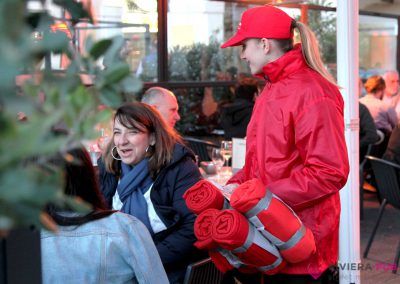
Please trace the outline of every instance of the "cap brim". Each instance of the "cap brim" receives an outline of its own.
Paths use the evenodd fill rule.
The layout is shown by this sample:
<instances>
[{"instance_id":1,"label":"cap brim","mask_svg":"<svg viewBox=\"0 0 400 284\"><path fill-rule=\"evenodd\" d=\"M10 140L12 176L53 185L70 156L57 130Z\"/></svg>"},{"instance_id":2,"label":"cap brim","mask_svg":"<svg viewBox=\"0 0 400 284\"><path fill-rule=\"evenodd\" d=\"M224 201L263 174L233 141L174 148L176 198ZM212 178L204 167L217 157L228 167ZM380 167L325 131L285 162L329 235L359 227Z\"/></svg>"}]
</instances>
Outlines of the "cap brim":
<instances>
[{"instance_id":1,"label":"cap brim","mask_svg":"<svg viewBox=\"0 0 400 284\"><path fill-rule=\"evenodd\" d=\"M237 34L236 34L227 41L220 46L222 48L231 47L241 45L242 41L246 39L244 36Z\"/></svg>"}]
</instances>

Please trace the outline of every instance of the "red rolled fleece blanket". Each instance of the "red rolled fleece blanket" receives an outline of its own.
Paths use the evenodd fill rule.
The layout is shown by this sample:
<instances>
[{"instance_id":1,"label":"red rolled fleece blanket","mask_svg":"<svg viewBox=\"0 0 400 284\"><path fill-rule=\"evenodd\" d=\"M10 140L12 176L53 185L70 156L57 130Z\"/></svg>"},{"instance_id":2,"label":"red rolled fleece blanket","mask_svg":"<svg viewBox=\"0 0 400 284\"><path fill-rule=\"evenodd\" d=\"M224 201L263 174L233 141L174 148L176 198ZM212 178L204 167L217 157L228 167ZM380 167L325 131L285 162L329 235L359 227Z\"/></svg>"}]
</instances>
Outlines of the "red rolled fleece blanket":
<instances>
[{"instance_id":1,"label":"red rolled fleece blanket","mask_svg":"<svg viewBox=\"0 0 400 284\"><path fill-rule=\"evenodd\" d=\"M220 211L216 209L211 208L204 211L198 215L194 223L194 233L197 239L197 241L193 244L199 249L206 250L216 249L217 245L212 238L212 227L215 219L217 215Z\"/></svg>"},{"instance_id":2,"label":"red rolled fleece blanket","mask_svg":"<svg viewBox=\"0 0 400 284\"><path fill-rule=\"evenodd\" d=\"M243 264L239 259L230 252L221 248L220 249L212 238L212 226L214 222L215 218L220 211L216 209L211 208L202 212L196 219L194 225L194 232L197 240L194 244L197 248L201 249L205 249L209 250L209 254L211 258L217 269L224 273L235 268L239 269L241 272L248 273L254 273L258 270L253 267L248 267Z\"/></svg>"},{"instance_id":3,"label":"red rolled fleece blanket","mask_svg":"<svg viewBox=\"0 0 400 284\"><path fill-rule=\"evenodd\" d=\"M232 252L235 255L244 263L247 265L254 266L260 271L266 274L275 274L286 265L281 257L277 249L255 229L242 214L235 210L223 210L217 215L212 228L212 237L217 244L221 247Z\"/></svg>"},{"instance_id":4,"label":"red rolled fleece blanket","mask_svg":"<svg viewBox=\"0 0 400 284\"><path fill-rule=\"evenodd\" d=\"M187 207L194 213L198 215L203 211L210 208L219 209L223 209L225 201L224 197L220 190L211 183L205 180L201 180L195 184L186 191L183 196L185 200Z\"/></svg>"},{"instance_id":5,"label":"red rolled fleece blanket","mask_svg":"<svg viewBox=\"0 0 400 284\"><path fill-rule=\"evenodd\" d=\"M227 250L221 248L217 248L219 249L209 251L209 255L211 259L217 268L219 270L224 273L235 268L239 270L241 272L250 274L258 272L257 268L252 266L248 266L241 262L240 259Z\"/></svg>"},{"instance_id":6,"label":"red rolled fleece blanket","mask_svg":"<svg viewBox=\"0 0 400 284\"><path fill-rule=\"evenodd\" d=\"M269 191L259 179L253 179L244 183L237 187L231 197L230 202L232 207L246 216L251 223L269 240L278 248L283 258L290 263L295 263L303 261L310 257L316 251L314 237L311 231L303 225L301 221L292 209L276 196Z\"/></svg>"}]
</instances>

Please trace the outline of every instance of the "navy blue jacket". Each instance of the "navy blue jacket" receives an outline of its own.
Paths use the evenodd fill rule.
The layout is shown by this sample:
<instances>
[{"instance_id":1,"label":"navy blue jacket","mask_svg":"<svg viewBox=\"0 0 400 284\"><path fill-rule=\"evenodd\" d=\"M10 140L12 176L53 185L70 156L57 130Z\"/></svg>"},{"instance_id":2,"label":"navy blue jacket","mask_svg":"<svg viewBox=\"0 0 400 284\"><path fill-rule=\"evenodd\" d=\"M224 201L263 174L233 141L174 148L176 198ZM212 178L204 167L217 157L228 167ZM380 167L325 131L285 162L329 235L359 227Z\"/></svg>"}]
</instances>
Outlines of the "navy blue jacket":
<instances>
[{"instance_id":1,"label":"navy blue jacket","mask_svg":"<svg viewBox=\"0 0 400 284\"><path fill-rule=\"evenodd\" d=\"M195 157L191 150L180 144L176 144L174 150L172 161L160 171L154 182L150 195L151 200L157 214L167 227L167 229L155 234L153 238L165 269L171 282L176 282L171 278L176 278L171 274L176 274L176 272L183 273L186 267L192 260L191 254L194 250L193 244L196 240L193 231L195 215L188 210L182 195L193 185L201 179L201 175L195 161ZM103 163L99 160L98 167L99 165L100 188L110 208L112 207L112 199L115 193L118 183L118 178L114 175L106 171Z\"/></svg>"}]
</instances>

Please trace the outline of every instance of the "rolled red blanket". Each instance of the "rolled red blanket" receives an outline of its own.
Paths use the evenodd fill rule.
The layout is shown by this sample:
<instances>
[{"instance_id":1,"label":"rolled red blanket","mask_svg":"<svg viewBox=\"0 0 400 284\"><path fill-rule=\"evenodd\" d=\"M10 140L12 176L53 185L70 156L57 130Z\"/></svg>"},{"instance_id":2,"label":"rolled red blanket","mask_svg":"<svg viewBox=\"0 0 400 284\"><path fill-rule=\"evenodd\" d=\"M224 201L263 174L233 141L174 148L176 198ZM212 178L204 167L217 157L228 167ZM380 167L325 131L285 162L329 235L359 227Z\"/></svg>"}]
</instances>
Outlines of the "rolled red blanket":
<instances>
[{"instance_id":1,"label":"rolled red blanket","mask_svg":"<svg viewBox=\"0 0 400 284\"><path fill-rule=\"evenodd\" d=\"M240 259L244 263L247 265L254 266L259 270L267 274L274 274L284 267L285 263L281 257L278 250L251 225L245 217L235 210L224 210L219 212L214 222L212 230L212 237L219 246L230 251Z\"/></svg>"},{"instance_id":2,"label":"rolled red blanket","mask_svg":"<svg viewBox=\"0 0 400 284\"><path fill-rule=\"evenodd\" d=\"M251 274L251 273L255 273L258 271L256 267L250 266L245 265L244 263L240 261L240 259L227 250L220 248L217 249L209 251L209 255L211 259L217 268L219 270L224 273L235 268L239 270L241 272Z\"/></svg>"},{"instance_id":3,"label":"rolled red blanket","mask_svg":"<svg viewBox=\"0 0 400 284\"><path fill-rule=\"evenodd\" d=\"M214 222L215 218L219 212L219 210L211 208L204 211L198 215L194 223L194 233L197 239L197 240L194 244L197 248L201 249L205 249L209 250L217 247L217 245L212 238L212 226Z\"/></svg>"},{"instance_id":4,"label":"rolled red blanket","mask_svg":"<svg viewBox=\"0 0 400 284\"><path fill-rule=\"evenodd\" d=\"M303 225L301 221L292 209L276 196L269 191L259 179L252 179L242 184L236 188L230 199L230 203L233 208L245 215L252 224L269 240L278 248L283 258L290 263L295 263L303 261L310 257L315 251L315 242L314 237L311 231Z\"/></svg>"},{"instance_id":5,"label":"rolled red blanket","mask_svg":"<svg viewBox=\"0 0 400 284\"><path fill-rule=\"evenodd\" d=\"M225 201L224 197L220 190L211 183L205 180L201 180L187 190L183 196L185 200L187 207L194 213L198 215L203 211L210 208L219 209L223 209Z\"/></svg>"},{"instance_id":6,"label":"rolled red blanket","mask_svg":"<svg viewBox=\"0 0 400 284\"><path fill-rule=\"evenodd\" d=\"M218 270L224 273L235 268L218 250L211 250L210 252L209 250L209 255L211 258L211 259Z\"/></svg>"},{"instance_id":7,"label":"rolled red blanket","mask_svg":"<svg viewBox=\"0 0 400 284\"><path fill-rule=\"evenodd\" d=\"M217 269L224 273L235 268L239 269L241 272L248 273L253 273L258 270L253 267L249 267L244 264L235 256L230 252L224 249L218 247L214 240L212 238L212 226L214 222L215 218L220 211L216 209L211 208L202 212L196 219L194 225L194 232L197 240L194 244L197 248L201 249L205 249L209 250L209 254Z\"/></svg>"}]
</instances>

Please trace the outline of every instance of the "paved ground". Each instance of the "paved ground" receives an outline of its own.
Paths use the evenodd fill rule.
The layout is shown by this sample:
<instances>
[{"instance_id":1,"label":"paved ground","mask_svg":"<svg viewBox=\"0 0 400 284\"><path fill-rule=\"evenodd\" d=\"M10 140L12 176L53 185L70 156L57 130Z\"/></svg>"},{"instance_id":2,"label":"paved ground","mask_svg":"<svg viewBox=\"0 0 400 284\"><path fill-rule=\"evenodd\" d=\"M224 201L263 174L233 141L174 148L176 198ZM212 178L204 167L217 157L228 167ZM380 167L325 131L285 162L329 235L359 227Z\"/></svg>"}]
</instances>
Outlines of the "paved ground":
<instances>
[{"instance_id":1,"label":"paved ground","mask_svg":"<svg viewBox=\"0 0 400 284\"><path fill-rule=\"evenodd\" d=\"M362 260L363 268L361 271L361 284L378 283L400 283L400 268L396 275L391 272L391 268L394 264L394 260L396 249L400 240L400 210L394 208L388 205L386 208L382 218L381 223L378 229L367 258ZM362 220L360 225L361 231L361 254L363 254L365 248L369 237L373 229L379 209L379 202L374 194L365 193L364 196L364 220Z\"/></svg>"}]
</instances>

